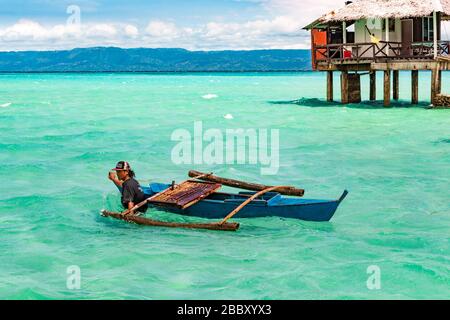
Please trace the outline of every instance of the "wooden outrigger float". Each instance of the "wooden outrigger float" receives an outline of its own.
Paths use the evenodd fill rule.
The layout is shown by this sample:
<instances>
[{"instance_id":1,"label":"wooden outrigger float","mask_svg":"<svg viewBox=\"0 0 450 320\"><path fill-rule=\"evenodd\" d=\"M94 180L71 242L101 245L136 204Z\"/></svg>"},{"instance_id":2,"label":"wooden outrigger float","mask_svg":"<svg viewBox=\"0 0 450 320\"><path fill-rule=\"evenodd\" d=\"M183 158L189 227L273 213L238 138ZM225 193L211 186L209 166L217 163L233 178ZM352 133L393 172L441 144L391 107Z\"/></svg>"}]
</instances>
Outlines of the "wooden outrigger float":
<instances>
[{"instance_id":1,"label":"wooden outrigger float","mask_svg":"<svg viewBox=\"0 0 450 320\"><path fill-rule=\"evenodd\" d=\"M102 215L132 223L148 226L226 231L238 231L240 224L227 222L234 217L245 218L275 216L313 221L329 221L339 205L344 199L348 193L346 190L339 200L312 200L281 197L284 195L302 197L305 191L291 186L270 186L223 178L215 176L211 173L204 173L190 170L189 175L192 179L185 181L180 184L153 184L143 190L150 197L132 209L121 213L110 212L103 209ZM147 204L160 209L182 215L221 220L213 223L182 223L158 221L133 214L138 209ZM242 192L238 194L230 194L217 192L223 185L255 192Z\"/></svg>"},{"instance_id":2,"label":"wooden outrigger float","mask_svg":"<svg viewBox=\"0 0 450 320\"><path fill-rule=\"evenodd\" d=\"M158 221L143 217L135 215L125 215L121 213L115 213L104 210L102 212L102 216L109 217L140 225L146 226L161 227L175 228L198 229L212 230L225 231L236 231L240 228L238 223L227 223L223 224L219 223L174 223Z\"/></svg>"}]
</instances>

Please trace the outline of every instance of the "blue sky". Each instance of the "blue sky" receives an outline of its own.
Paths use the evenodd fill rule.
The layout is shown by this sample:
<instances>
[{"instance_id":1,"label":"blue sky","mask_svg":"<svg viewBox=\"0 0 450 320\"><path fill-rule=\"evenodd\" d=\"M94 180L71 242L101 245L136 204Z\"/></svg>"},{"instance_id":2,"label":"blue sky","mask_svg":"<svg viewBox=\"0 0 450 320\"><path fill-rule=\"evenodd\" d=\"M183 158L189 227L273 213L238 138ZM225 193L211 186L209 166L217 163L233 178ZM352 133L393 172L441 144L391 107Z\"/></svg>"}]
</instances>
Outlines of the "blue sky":
<instances>
[{"instance_id":1,"label":"blue sky","mask_svg":"<svg viewBox=\"0 0 450 320\"><path fill-rule=\"evenodd\" d=\"M48 0L0 0L1 5L0 16L2 23L6 22L10 23L22 18L28 18L44 20L51 22L64 22L66 8L70 5L78 5L82 10L85 19L92 21L144 21L150 18L167 19L175 20L188 24L200 20L199 22L217 18L231 18L244 20L254 15L260 14L264 15L261 4L256 1L216 0L130 0L126 1L120 0L69 0L60 0L56 1Z\"/></svg>"},{"instance_id":2,"label":"blue sky","mask_svg":"<svg viewBox=\"0 0 450 320\"><path fill-rule=\"evenodd\" d=\"M0 50L48 50L95 46L146 47L179 47L196 50L283 48L307 48L309 40L308 34L300 29L306 24L328 10L342 6L345 1L321 0L141 0L70 0L0 0Z\"/></svg>"}]
</instances>

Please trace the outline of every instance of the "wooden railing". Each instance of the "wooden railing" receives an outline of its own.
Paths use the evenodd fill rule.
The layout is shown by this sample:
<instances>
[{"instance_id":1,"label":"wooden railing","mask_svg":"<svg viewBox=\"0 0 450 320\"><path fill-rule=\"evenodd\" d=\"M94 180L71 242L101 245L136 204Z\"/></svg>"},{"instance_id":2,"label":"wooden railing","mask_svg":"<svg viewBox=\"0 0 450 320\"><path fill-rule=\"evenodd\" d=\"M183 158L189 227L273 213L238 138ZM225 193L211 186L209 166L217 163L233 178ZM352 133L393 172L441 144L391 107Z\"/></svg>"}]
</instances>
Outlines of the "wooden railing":
<instances>
[{"instance_id":1,"label":"wooden railing","mask_svg":"<svg viewBox=\"0 0 450 320\"><path fill-rule=\"evenodd\" d=\"M413 51L413 56L426 56L433 57L434 55L434 44L431 42L417 42L419 43L414 43L411 45L412 53ZM446 56L450 55L450 41L439 41L438 44L438 55L445 56Z\"/></svg>"},{"instance_id":2,"label":"wooden railing","mask_svg":"<svg viewBox=\"0 0 450 320\"><path fill-rule=\"evenodd\" d=\"M375 61L381 59L402 59L434 58L434 46L432 42L427 42L413 43L407 47L403 47L401 42L388 42L382 41L378 43L363 43L341 44L320 45L314 47L314 54L317 62L336 62L341 63L347 61L354 61L358 63L361 61ZM450 41L440 41L438 44L438 55L443 56L450 56Z\"/></svg>"}]
</instances>

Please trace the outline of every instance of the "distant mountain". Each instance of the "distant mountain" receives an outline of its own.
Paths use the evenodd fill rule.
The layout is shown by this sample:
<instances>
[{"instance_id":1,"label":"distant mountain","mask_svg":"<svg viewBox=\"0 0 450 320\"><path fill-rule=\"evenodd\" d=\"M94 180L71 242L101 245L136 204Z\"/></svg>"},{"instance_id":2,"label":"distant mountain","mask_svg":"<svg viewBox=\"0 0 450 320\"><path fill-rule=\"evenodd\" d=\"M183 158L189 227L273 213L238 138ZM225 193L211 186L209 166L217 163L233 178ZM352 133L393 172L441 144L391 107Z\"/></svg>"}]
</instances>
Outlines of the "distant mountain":
<instances>
[{"instance_id":1,"label":"distant mountain","mask_svg":"<svg viewBox=\"0 0 450 320\"><path fill-rule=\"evenodd\" d=\"M190 51L182 49L124 49L112 47L98 47L94 48L75 49L68 51L34 51L12 52L0 52L0 72L203 72L213 72L228 71L232 72L255 71L302 71L311 69L311 59L309 50L264 50L242 51Z\"/></svg>"}]
</instances>

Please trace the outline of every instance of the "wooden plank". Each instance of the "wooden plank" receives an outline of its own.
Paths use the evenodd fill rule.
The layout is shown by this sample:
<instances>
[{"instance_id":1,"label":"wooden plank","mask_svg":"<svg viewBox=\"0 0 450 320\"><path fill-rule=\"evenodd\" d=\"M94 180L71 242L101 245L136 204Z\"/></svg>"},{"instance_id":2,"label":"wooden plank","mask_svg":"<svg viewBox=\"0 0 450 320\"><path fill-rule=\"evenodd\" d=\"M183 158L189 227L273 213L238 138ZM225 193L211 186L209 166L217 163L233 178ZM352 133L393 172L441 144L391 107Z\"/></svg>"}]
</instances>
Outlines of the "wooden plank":
<instances>
[{"instance_id":1,"label":"wooden plank","mask_svg":"<svg viewBox=\"0 0 450 320\"><path fill-rule=\"evenodd\" d=\"M105 210L101 212L104 217L109 217L120 220L141 225L148 226L161 227L174 228L197 229L213 230L222 231L237 231L240 226L238 223L182 223L166 222L158 221L134 215L125 215L118 213L110 212Z\"/></svg>"},{"instance_id":2,"label":"wooden plank","mask_svg":"<svg viewBox=\"0 0 450 320\"><path fill-rule=\"evenodd\" d=\"M393 99L395 100L399 100L399 70L394 70L393 73Z\"/></svg>"},{"instance_id":3,"label":"wooden plank","mask_svg":"<svg viewBox=\"0 0 450 320\"><path fill-rule=\"evenodd\" d=\"M390 70L386 70L385 72L384 70L384 106L386 107L390 107L391 103L390 101L390 97L391 91L390 93L391 81L391 72Z\"/></svg>"},{"instance_id":4,"label":"wooden plank","mask_svg":"<svg viewBox=\"0 0 450 320\"><path fill-rule=\"evenodd\" d=\"M349 102L348 83L348 73L347 71L343 71L341 74L341 100L342 104L348 104Z\"/></svg>"},{"instance_id":5,"label":"wooden plank","mask_svg":"<svg viewBox=\"0 0 450 320\"><path fill-rule=\"evenodd\" d=\"M450 62L450 56L440 56L436 59L439 61Z\"/></svg>"},{"instance_id":6,"label":"wooden plank","mask_svg":"<svg viewBox=\"0 0 450 320\"><path fill-rule=\"evenodd\" d=\"M185 209L204 199L208 196L216 191L221 188L221 184L204 182L196 181L187 181L175 186L173 189L171 188L156 195L151 198L148 202L154 204L164 206L172 207L176 207L180 209Z\"/></svg>"},{"instance_id":7,"label":"wooden plank","mask_svg":"<svg viewBox=\"0 0 450 320\"><path fill-rule=\"evenodd\" d=\"M439 70L438 73L438 79L437 90L437 94L441 94L442 92L442 70Z\"/></svg>"},{"instance_id":8,"label":"wooden plank","mask_svg":"<svg viewBox=\"0 0 450 320\"><path fill-rule=\"evenodd\" d=\"M370 99L371 101L375 101L376 99L376 71L371 71L370 74Z\"/></svg>"},{"instance_id":9,"label":"wooden plank","mask_svg":"<svg viewBox=\"0 0 450 320\"><path fill-rule=\"evenodd\" d=\"M327 101L329 102L333 102L333 71L327 71Z\"/></svg>"},{"instance_id":10,"label":"wooden plank","mask_svg":"<svg viewBox=\"0 0 450 320\"><path fill-rule=\"evenodd\" d=\"M371 70L371 63L370 61L362 62L361 60L359 64L358 64L354 62L352 63L341 64L337 64L325 62L319 62L317 66L317 70L320 71L362 71L362 72Z\"/></svg>"},{"instance_id":11,"label":"wooden plank","mask_svg":"<svg viewBox=\"0 0 450 320\"><path fill-rule=\"evenodd\" d=\"M413 70L412 72L411 70L412 84L412 104L418 104L419 100L419 71L417 70Z\"/></svg>"},{"instance_id":12,"label":"wooden plank","mask_svg":"<svg viewBox=\"0 0 450 320\"><path fill-rule=\"evenodd\" d=\"M360 103L361 101L361 84L360 75L357 73L350 73L352 74L348 74L348 86L347 90L348 94L348 103Z\"/></svg>"},{"instance_id":13,"label":"wooden plank","mask_svg":"<svg viewBox=\"0 0 450 320\"><path fill-rule=\"evenodd\" d=\"M377 70L381 71L390 70L431 70L436 67L436 61L425 61L415 60L413 61L407 61L385 62L375 62L371 64L372 70Z\"/></svg>"},{"instance_id":14,"label":"wooden plank","mask_svg":"<svg viewBox=\"0 0 450 320\"><path fill-rule=\"evenodd\" d=\"M253 191L261 191L266 189L272 187L272 186L261 185L261 184L250 183L242 181L224 178L215 176L211 174L212 175L207 175L201 178L201 180L210 182L219 183L222 185L240 189L248 190ZM277 189L280 194L292 196L297 196L301 197L305 194L305 190L292 187L285 187ZM193 170L189 171L189 177L194 177L202 175L203 173Z\"/></svg>"},{"instance_id":15,"label":"wooden plank","mask_svg":"<svg viewBox=\"0 0 450 320\"><path fill-rule=\"evenodd\" d=\"M438 69L436 68L432 70L431 83L431 104L435 105L436 101L435 100L438 93L438 86L439 78Z\"/></svg>"}]
</instances>

